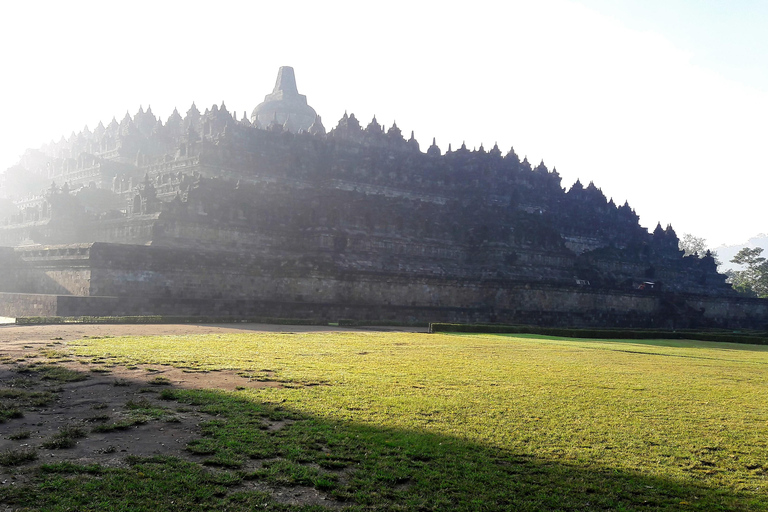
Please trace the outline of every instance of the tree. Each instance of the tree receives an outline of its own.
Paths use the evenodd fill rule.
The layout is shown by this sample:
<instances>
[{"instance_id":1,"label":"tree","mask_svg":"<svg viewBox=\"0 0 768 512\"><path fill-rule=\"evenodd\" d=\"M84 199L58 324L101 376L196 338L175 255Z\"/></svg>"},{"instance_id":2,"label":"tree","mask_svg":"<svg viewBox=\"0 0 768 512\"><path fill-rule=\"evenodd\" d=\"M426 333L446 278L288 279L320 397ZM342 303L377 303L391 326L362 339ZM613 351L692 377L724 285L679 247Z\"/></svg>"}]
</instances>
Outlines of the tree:
<instances>
[{"instance_id":1,"label":"tree","mask_svg":"<svg viewBox=\"0 0 768 512\"><path fill-rule=\"evenodd\" d=\"M685 252L684 256L698 255L698 257L703 257L707 250L706 240L703 238L694 236L694 235L686 233L682 237L679 242L679 249Z\"/></svg>"},{"instance_id":2,"label":"tree","mask_svg":"<svg viewBox=\"0 0 768 512\"><path fill-rule=\"evenodd\" d=\"M731 261L733 263L744 266L746 270L732 270L728 272L729 279L734 289L741 293L762 298L768 298L768 260L761 256L763 248L750 248L746 247L739 251Z\"/></svg>"},{"instance_id":3,"label":"tree","mask_svg":"<svg viewBox=\"0 0 768 512\"><path fill-rule=\"evenodd\" d=\"M698 256L699 258L703 258L707 256L712 256L714 259L717 266L719 267L721 263L716 252L709 250L705 239L691 234L685 233L679 241L678 248L684 252L684 256Z\"/></svg>"}]
</instances>

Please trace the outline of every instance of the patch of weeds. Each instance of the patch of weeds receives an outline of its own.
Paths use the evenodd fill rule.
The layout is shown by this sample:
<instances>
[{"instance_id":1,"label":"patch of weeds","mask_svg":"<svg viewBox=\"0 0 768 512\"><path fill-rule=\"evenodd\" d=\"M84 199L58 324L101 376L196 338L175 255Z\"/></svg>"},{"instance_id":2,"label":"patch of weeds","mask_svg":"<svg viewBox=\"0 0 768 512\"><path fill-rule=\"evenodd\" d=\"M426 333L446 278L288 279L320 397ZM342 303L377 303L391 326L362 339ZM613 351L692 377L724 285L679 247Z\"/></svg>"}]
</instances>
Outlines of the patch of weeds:
<instances>
[{"instance_id":1,"label":"patch of weeds","mask_svg":"<svg viewBox=\"0 0 768 512\"><path fill-rule=\"evenodd\" d=\"M7 408L4 406L0 406L0 423L4 423L6 421L10 419L18 419L24 417L23 413L20 409L13 407Z\"/></svg>"},{"instance_id":2,"label":"patch of weeds","mask_svg":"<svg viewBox=\"0 0 768 512\"><path fill-rule=\"evenodd\" d=\"M161 376L157 376L147 382L151 385L158 386L166 386L171 385L171 381L166 377Z\"/></svg>"},{"instance_id":3,"label":"patch of weeds","mask_svg":"<svg viewBox=\"0 0 768 512\"><path fill-rule=\"evenodd\" d=\"M238 375L244 378L255 381L262 382L270 382L275 381L274 374L271 370L264 370L257 372L238 372Z\"/></svg>"},{"instance_id":4,"label":"patch of weeds","mask_svg":"<svg viewBox=\"0 0 768 512\"><path fill-rule=\"evenodd\" d=\"M167 414L167 409L154 404L145 398L142 398L138 400L129 400L126 404L126 408L131 411L140 413L151 417L154 419L159 419Z\"/></svg>"},{"instance_id":5,"label":"patch of weeds","mask_svg":"<svg viewBox=\"0 0 768 512\"><path fill-rule=\"evenodd\" d=\"M164 389L159 393L159 398L162 400L176 400L178 395L177 394L174 390L170 389Z\"/></svg>"},{"instance_id":6,"label":"patch of weeds","mask_svg":"<svg viewBox=\"0 0 768 512\"><path fill-rule=\"evenodd\" d=\"M229 453L217 452L215 456L207 459L202 462L203 465L233 469L237 469L243 467L243 460L239 457Z\"/></svg>"},{"instance_id":7,"label":"patch of weeds","mask_svg":"<svg viewBox=\"0 0 768 512\"><path fill-rule=\"evenodd\" d=\"M187 510L288 510L296 507L281 507L273 501L268 493L255 491L229 493L233 486L238 484L239 477L231 472L209 470L198 464L169 457L132 457L127 460L129 467L109 468L97 465L81 465L69 463L47 464L39 470L40 478L32 485L21 488L6 486L1 487L2 503L16 510L149 510L161 512L171 512ZM320 510L320 507L299 507L303 510Z\"/></svg>"},{"instance_id":8,"label":"patch of weeds","mask_svg":"<svg viewBox=\"0 0 768 512\"><path fill-rule=\"evenodd\" d=\"M126 369L129 370L138 370L139 368L139 367L134 365L133 365L126 366Z\"/></svg>"},{"instance_id":9,"label":"patch of weeds","mask_svg":"<svg viewBox=\"0 0 768 512\"><path fill-rule=\"evenodd\" d=\"M111 369L103 367L93 367L95 368L90 368L90 372L93 373L111 373Z\"/></svg>"},{"instance_id":10,"label":"patch of weeds","mask_svg":"<svg viewBox=\"0 0 768 512\"><path fill-rule=\"evenodd\" d=\"M41 354L49 359L60 359L70 356L66 351L47 349L49 350L41 350Z\"/></svg>"},{"instance_id":11,"label":"patch of weeds","mask_svg":"<svg viewBox=\"0 0 768 512\"><path fill-rule=\"evenodd\" d=\"M271 461L265 461L260 469L255 472L258 477L265 479L274 485L293 485L315 486L315 482L321 479L325 481L333 481L335 476L322 473L317 469L303 464L298 464L293 461L282 459Z\"/></svg>"},{"instance_id":12,"label":"patch of weeds","mask_svg":"<svg viewBox=\"0 0 768 512\"><path fill-rule=\"evenodd\" d=\"M218 448L218 444L215 440L209 439L199 439L191 441L187 444L186 449L190 452L197 455L210 455L215 454Z\"/></svg>"},{"instance_id":13,"label":"patch of weeds","mask_svg":"<svg viewBox=\"0 0 768 512\"><path fill-rule=\"evenodd\" d=\"M59 340L59 341L64 339L62 338L64 337L54 337L50 339L53 340L55 340L53 341Z\"/></svg>"},{"instance_id":14,"label":"patch of weeds","mask_svg":"<svg viewBox=\"0 0 768 512\"><path fill-rule=\"evenodd\" d=\"M50 449L67 449L75 446L77 442L76 439L84 438L87 434L85 430L79 427L66 426L48 440L42 443L42 447Z\"/></svg>"},{"instance_id":15,"label":"patch of weeds","mask_svg":"<svg viewBox=\"0 0 768 512\"><path fill-rule=\"evenodd\" d=\"M92 432L97 433L108 433L110 432L126 430L132 427L148 423L145 417L132 417L113 423L98 425L92 428Z\"/></svg>"},{"instance_id":16,"label":"patch of weeds","mask_svg":"<svg viewBox=\"0 0 768 512\"><path fill-rule=\"evenodd\" d=\"M104 422L110 419L112 417L108 414L100 414L86 418L85 419L84 421L89 422Z\"/></svg>"},{"instance_id":17,"label":"patch of weeds","mask_svg":"<svg viewBox=\"0 0 768 512\"><path fill-rule=\"evenodd\" d=\"M80 465L69 462L60 462L62 463L43 464L40 468L40 472L44 474L102 474L111 471L97 464L85 465Z\"/></svg>"},{"instance_id":18,"label":"patch of weeds","mask_svg":"<svg viewBox=\"0 0 768 512\"><path fill-rule=\"evenodd\" d=\"M26 367L20 368L16 371L20 373L34 373L40 376L41 379L46 380L50 380L60 382L75 382L87 380L90 377L84 373L59 366L51 364L41 364L37 365L29 365Z\"/></svg>"},{"instance_id":19,"label":"patch of weeds","mask_svg":"<svg viewBox=\"0 0 768 512\"><path fill-rule=\"evenodd\" d=\"M127 416L113 423L107 423L95 426L92 430L94 432L104 433L122 430L126 430L132 427L145 424L152 420L164 420L168 421L176 418L166 409L155 405L147 399L143 398L138 400L129 400L124 407L128 410Z\"/></svg>"},{"instance_id":20,"label":"patch of weeds","mask_svg":"<svg viewBox=\"0 0 768 512\"><path fill-rule=\"evenodd\" d=\"M338 487L338 482L331 478L321 476L314 481L314 487L320 491L325 492L332 491Z\"/></svg>"},{"instance_id":21,"label":"patch of weeds","mask_svg":"<svg viewBox=\"0 0 768 512\"><path fill-rule=\"evenodd\" d=\"M1 453L0 454L0 466L8 467L17 466L36 460L38 456L37 452L32 449L24 449L22 450L7 450Z\"/></svg>"},{"instance_id":22,"label":"patch of weeds","mask_svg":"<svg viewBox=\"0 0 768 512\"><path fill-rule=\"evenodd\" d=\"M221 471L219 472L212 472L208 473L207 481L214 484L228 487L238 485L243 481L242 475L232 472Z\"/></svg>"},{"instance_id":23,"label":"patch of weeds","mask_svg":"<svg viewBox=\"0 0 768 512\"><path fill-rule=\"evenodd\" d=\"M22 377L16 377L18 378L9 379L6 383L8 388L24 388L26 389L34 387L36 383L33 379ZM2 390L0 390L0 393L2 393Z\"/></svg>"},{"instance_id":24,"label":"patch of weeds","mask_svg":"<svg viewBox=\"0 0 768 512\"><path fill-rule=\"evenodd\" d=\"M20 440L29 439L32 433L28 430L21 430L16 432L15 432L8 435L7 439L12 440Z\"/></svg>"},{"instance_id":25,"label":"patch of weeds","mask_svg":"<svg viewBox=\"0 0 768 512\"><path fill-rule=\"evenodd\" d=\"M23 417L23 410L47 406L51 403L54 398L53 393L49 392L31 391L15 388L0 388L0 422L12 419Z\"/></svg>"},{"instance_id":26,"label":"patch of weeds","mask_svg":"<svg viewBox=\"0 0 768 512\"><path fill-rule=\"evenodd\" d=\"M121 387L130 386L130 382L128 380L124 379L115 379L117 380L113 381L113 386L117 387Z\"/></svg>"},{"instance_id":27,"label":"patch of weeds","mask_svg":"<svg viewBox=\"0 0 768 512\"><path fill-rule=\"evenodd\" d=\"M156 389L149 387L143 387L145 388L141 388L137 391L140 393L158 393L157 389Z\"/></svg>"},{"instance_id":28,"label":"patch of weeds","mask_svg":"<svg viewBox=\"0 0 768 512\"><path fill-rule=\"evenodd\" d=\"M350 465L350 461L345 460L341 460L328 457L330 458L321 459L317 462L320 467L331 470L340 470L345 468Z\"/></svg>"}]
</instances>

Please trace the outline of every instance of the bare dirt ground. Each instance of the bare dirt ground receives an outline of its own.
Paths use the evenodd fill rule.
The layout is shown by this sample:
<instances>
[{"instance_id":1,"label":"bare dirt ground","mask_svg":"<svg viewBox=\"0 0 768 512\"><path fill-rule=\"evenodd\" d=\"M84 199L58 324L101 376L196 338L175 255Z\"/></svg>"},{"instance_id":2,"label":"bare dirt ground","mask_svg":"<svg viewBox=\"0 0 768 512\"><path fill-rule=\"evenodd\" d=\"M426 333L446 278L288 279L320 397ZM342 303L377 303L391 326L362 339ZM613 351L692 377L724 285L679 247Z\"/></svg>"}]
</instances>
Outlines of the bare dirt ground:
<instances>
[{"instance_id":1,"label":"bare dirt ground","mask_svg":"<svg viewBox=\"0 0 768 512\"><path fill-rule=\"evenodd\" d=\"M27 481L25 468L52 462L68 462L118 467L126 465L126 456L168 455L200 462L204 457L192 454L185 449L188 442L200 437L200 424L211 418L193 407L180 407L178 403L159 400L164 384L179 388L232 390L239 388L279 386L277 382L253 381L229 371L195 372L189 373L168 366L144 365L129 368L118 366L109 368L109 373L96 372L76 358L50 359L42 352L66 348L67 342L88 337L205 334L251 331L293 332L374 330L421 331L426 329L376 328L352 328L248 324L197 325L190 324L164 325L64 324L60 325L21 326L10 325L0 326L0 390L21 390L25 392L51 392L56 397L49 405L23 410L23 417L9 419L0 424L0 453L23 450L34 450L38 456L37 461L18 467L0 467L0 485L21 485ZM122 430L100 433L91 431L95 425L127 418L130 413L126 407L129 402L167 409L172 420L154 420ZM74 382L64 382L42 379L33 372L18 371L34 362L55 364L86 374L88 379ZM270 489L277 500L289 504L318 504L333 508L337 507L314 488ZM78 439L74 447L63 449L46 449L43 445L66 427L79 428L87 433L86 437ZM279 422L269 427L275 429L283 427Z\"/></svg>"}]
</instances>

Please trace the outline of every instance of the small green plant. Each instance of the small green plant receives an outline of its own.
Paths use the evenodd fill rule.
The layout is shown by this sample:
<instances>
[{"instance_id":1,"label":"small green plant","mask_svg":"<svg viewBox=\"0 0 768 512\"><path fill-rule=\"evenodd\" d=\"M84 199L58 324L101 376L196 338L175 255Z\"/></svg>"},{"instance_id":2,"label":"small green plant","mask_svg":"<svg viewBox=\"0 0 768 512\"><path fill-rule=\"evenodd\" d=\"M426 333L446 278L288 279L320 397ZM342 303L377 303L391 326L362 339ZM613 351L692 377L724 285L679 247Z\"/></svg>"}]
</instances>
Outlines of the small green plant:
<instances>
[{"instance_id":1,"label":"small green plant","mask_svg":"<svg viewBox=\"0 0 768 512\"><path fill-rule=\"evenodd\" d=\"M23 412L19 409L15 407L0 407L0 423L4 423L6 421L10 419L16 419L21 418L24 416Z\"/></svg>"},{"instance_id":2,"label":"small green plant","mask_svg":"<svg viewBox=\"0 0 768 512\"><path fill-rule=\"evenodd\" d=\"M74 382L86 380L90 377L87 374L56 365L50 364L31 364L16 370L20 373L29 373L38 375L42 380L50 380L60 382Z\"/></svg>"},{"instance_id":3,"label":"small green plant","mask_svg":"<svg viewBox=\"0 0 768 512\"><path fill-rule=\"evenodd\" d=\"M17 466L36 460L38 457L38 453L32 449L22 449L20 450L7 450L1 453L0 454L0 466L10 467Z\"/></svg>"},{"instance_id":4,"label":"small green plant","mask_svg":"<svg viewBox=\"0 0 768 512\"><path fill-rule=\"evenodd\" d=\"M47 440L42 443L42 447L50 449L65 449L73 447L76 445L78 439L86 437L87 434L85 430L79 427L70 426L66 426L57 433Z\"/></svg>"},{"instance_id":5,"label":"small green plant","mask_svg":"<svg viewBox=\"0 0 768 512\"><path fill-rule=\"evenodd\" d=\"M145 417L130 417L113 423L101 424L92 428L92 432L97 433L107 433L117 431L126 430L132 427L148 423Z\"/></svg>"},{"instance_id":6,"label":"small green plant","mask_svg":"<svg viewBox=\"0 0 768 512\"><path fill-rule=\"evenodd\" d=\"M106 423L98 425L92 428L93 432L104 433L128 429L135 426L142 425L154 420L176 421L176 417L165 408L157 406L145 398L135 400L129 400L125 406L127 413L123 413L123 418L111 423Z\"/></svg>"},{"instance_id":7,"label":"small green plant","mask_svg":"<svg viewBox=\"0 0 768 512\"><path fill-rule=\"evenodd\" d=\"M192 453L196 455L210 455L216 453L218 449L218 443L213 440L209 439L198 439L200 440L195 440L188 443L186 449Z\"/></svg>"},{"instance_id":8,"label":"small green plant","mask_svg":"<svg viewBox=\"0 0 768 512\"><path fill-rule=\"evenodd\" d=\"M171 385L171 381L166 377L161 376L157 376L147 382L151 385L158 386L166 386Z\"/></svg>"},{"instance_id":9,"label":"small green plant","mask_svg":"<svg viewBox=\"0 0 768 512\"><path fill-rule=\"evenodd\" d=\"M13 419L22 418L25 410L37 408L48 405L54 399L54 394L47 391L31 391L24 389L30 383L25 380L12 379L8 384L19 387L0 388L0 423Z\"/></svg>"},{"instance_id":10,"label":"small green plant","mask_svg":"<svg viewBox=\"0 0 768 512\"><path fill-rule=\"evenodd\" d=\"M48 350L42 350L41 353L44 356L49 359L62 359L70 355L66 352L61 350L46 349Z\"/></svg>"},{"instance_id":11,"label":"small green plant","mask_svg":"<svg viewBox=\"0 0 768 512\"><path fill-rule=\"evenodd\" d=\"M28 430L21 430L16 432L15 432L8 435L8 439L11 440L20 440L29 439L32 433Z\"/></svg>"},{"instance_id":12,"label":"small green plant","mask_svg":"<svg viewBox=\"0 0 768 512\"><path fill-rule=\"evenodd\" d=\"M112 417L108 414L102 413L104 414L99 414L86 418L85 421L90 422L104 422L110 419Z\"/></svg>"},{"instance_id":13,"label":"small green plant","mask_svg":"<svg viewBox=\"0 0 768 512\"><path fill-rule=\"evenodd\" d=\"M178 395L177 394L174 390L170 389L164 389L159 393L159 398L162 400L176 400Z\"/></svg>"}]
</instances>

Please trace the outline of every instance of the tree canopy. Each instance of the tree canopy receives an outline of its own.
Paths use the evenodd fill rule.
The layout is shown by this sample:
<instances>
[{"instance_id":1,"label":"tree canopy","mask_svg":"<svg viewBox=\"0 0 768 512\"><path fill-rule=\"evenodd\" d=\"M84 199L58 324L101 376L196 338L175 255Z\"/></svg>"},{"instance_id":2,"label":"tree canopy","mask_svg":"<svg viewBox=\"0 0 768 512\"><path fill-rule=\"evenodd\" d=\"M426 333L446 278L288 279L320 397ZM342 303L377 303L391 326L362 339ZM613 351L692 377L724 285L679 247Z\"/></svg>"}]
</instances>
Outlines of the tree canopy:
<instances>
[{"instance_id":1,"label":"tree canopy","mask_svg":"<svg viewBox=\"0 0 768 512\"><path fill-rule=\"evenodd\" d=\"M707 250L707 244L705 239L688 233L682 235L682 237L679 242L679 249L684 251L684 256L698 255L699 257L703 257Z\"/></svg>"},{"instance_id":2,"label":"tree canopy","mask_svg":"<svg viewBox=\"0 0 768 512\"><path fill-rule=\"evenodd\" d=\"M768 298L768 260L761 256L763 248L749 248L747 247L740 250L730 262L744 266L745 270L730 270L728 274L734 289L742 293L752 296L764 298Z\"/></svg>"}]
</instances>

